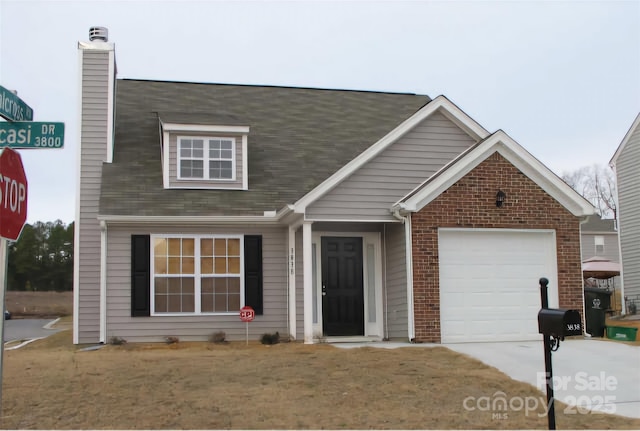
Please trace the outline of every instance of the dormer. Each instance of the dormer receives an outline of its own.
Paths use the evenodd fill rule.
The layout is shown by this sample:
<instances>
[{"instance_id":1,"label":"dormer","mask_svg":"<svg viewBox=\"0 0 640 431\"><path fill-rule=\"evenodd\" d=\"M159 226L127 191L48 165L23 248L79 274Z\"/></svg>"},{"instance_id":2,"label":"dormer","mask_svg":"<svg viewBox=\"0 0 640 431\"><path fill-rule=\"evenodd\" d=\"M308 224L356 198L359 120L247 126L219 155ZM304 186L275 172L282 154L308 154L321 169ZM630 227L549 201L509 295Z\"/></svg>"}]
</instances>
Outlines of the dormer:
<instances>
[{"instance_id":1,"label":"dormer","mask_svg":"<svg viewBox=\"0 0 640 431\"><path fill-rule=\"evenodd\" d=\"M163 169L163 186L167 189L211 189L248 190L248 155L247 150L250 127L232 116L186 113L158 113L159 119Z\"/></svg>"}]
</instances>

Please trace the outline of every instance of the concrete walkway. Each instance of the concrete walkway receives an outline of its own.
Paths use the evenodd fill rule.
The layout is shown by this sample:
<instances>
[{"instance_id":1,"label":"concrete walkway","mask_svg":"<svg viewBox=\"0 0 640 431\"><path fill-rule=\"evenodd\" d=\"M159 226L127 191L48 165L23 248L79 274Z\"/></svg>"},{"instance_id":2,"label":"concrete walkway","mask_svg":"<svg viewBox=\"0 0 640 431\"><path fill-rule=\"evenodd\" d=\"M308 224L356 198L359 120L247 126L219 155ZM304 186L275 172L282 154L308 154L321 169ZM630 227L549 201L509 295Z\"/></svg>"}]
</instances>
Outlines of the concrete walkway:
<instances>
[{"instance_id":1,"label":"concrete walkway","mask_svg":"<svg viewBox=\"0 0 640 431\"><path fill-rule=\"evenodd\" d=\"M640 418L640 347L625 343L600 339L573 339L562 342L558 351L552 353L552 362L555 398L571 406L577 406L566 411L578 414L590 410L595 410L633 418ZM531 384L540 390L542 399L546 400L544 353L542 341L528 342L473 343L438 345L440 344L376 343L334 343L336 347L345 348L366 346L370 347L389 348L410 347L423 348L443 346L460 353L468 355L498 369L513 379Z\"/></svg>"}]
</instances>

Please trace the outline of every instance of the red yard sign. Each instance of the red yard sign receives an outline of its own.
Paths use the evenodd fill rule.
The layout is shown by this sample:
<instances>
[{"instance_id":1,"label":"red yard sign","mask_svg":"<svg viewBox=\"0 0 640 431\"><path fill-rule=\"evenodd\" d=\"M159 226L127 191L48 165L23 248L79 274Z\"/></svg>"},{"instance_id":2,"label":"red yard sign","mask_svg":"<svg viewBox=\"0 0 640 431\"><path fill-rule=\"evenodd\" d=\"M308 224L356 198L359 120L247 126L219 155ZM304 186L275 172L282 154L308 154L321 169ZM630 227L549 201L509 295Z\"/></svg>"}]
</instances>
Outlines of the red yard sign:
<instances>
[{"instance_id":1,"label":"red yard sign","mask_svg":"<svg viewBox=\"0 0 640 431\"><path fill-rule=\"evenodd\" d=\"M251 322L253 319L254 321L255 313L252 307L248 306L245 306L241 308L240 313L240 319L244 322Z\"/></svg>"},{"instance_id":2,"label":"red yard sign","mask_svg":"<svg viewBox=\"0 0 640 431\"><path fill-rule=\"evenodd\" d=\"M26 221L27 215L27 181L20 154L8 147L4 147L0 156L0 237L13 241L17 240Z\"/></svg>"}]
</instances>

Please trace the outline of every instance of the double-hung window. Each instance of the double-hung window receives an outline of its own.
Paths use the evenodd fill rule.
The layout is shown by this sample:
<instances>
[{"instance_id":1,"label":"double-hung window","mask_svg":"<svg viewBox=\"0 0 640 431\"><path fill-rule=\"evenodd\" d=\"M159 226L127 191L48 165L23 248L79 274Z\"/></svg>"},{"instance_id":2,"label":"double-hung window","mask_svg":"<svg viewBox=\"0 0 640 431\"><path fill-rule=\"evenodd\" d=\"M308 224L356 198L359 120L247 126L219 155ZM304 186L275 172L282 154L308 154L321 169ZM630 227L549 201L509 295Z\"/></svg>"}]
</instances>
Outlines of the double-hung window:
<instances>
[{"instance_id":1,"label":"double-hung window","mask_svg":"<svg viewBox=\"0 0 640 431\"><path fill-rule=\"evenodd\" d=\"M178 137L178 178L183 179L206 180L235 180L236 165L235 154L235 139L227 137Z\"/></svg>"},{"instance_id":2,"label":"double-hung window","mask_svg":"<svg viewBox=\"0 0 640 431\"><path fill-rule=\"evenodd\" d=\"M594 238L595 252L596 256L602 256L604 253L605 249L605 245L604 236L594 236Z\"/></svg>"},{"instance_id":3,"label":"double-hung window","mask_svg":"<svg viewBox=\"0 0 640 431\"><path fill-rule=\"evenodd\" d=\"M225 235L197 236L170 236L158 235L152 237L152 290L151 294L152 314L202 314L237 313L243 303L243 245L242 236Z\"/></svg>"}]
</instances>

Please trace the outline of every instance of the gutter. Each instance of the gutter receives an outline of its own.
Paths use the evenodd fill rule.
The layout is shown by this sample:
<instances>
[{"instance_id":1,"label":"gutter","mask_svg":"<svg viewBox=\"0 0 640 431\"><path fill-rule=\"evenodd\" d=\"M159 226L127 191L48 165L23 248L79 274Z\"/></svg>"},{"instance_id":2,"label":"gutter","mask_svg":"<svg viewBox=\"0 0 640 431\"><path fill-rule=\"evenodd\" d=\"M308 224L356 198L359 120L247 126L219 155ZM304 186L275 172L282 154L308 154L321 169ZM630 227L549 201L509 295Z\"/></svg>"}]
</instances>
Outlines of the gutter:
<instances>
[{"instance_id":1,"label":"gutter","mask_svg":"<svg viewBox=\"0 0 640 431\"><path fill-rule=\"evenodd\" d=\"M99 283L100 295L99 318L99 343L106 343L106 316L107 306L106 302L107 298L106 292L107 288L107 225L105 221L100 221L100 279Z\"/></svg>"}]
</instances>

